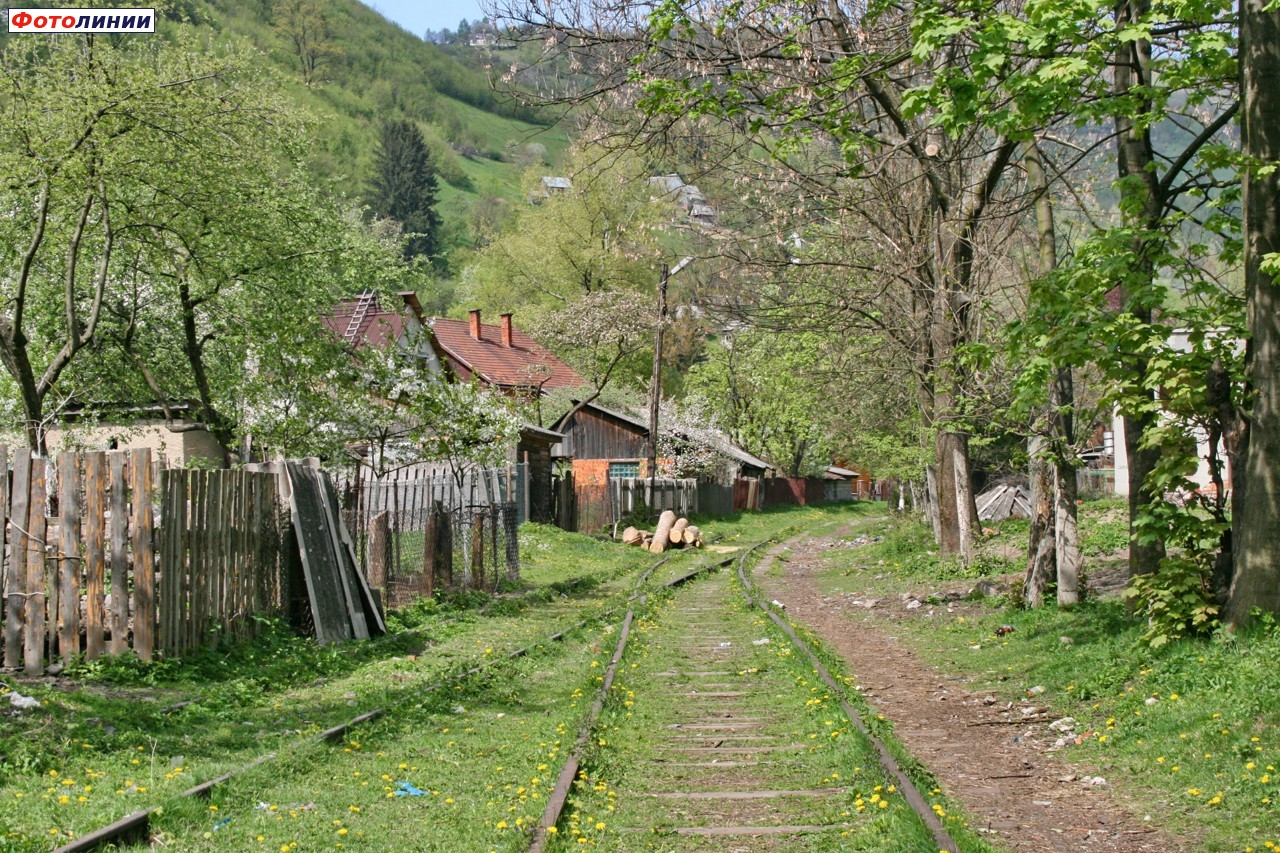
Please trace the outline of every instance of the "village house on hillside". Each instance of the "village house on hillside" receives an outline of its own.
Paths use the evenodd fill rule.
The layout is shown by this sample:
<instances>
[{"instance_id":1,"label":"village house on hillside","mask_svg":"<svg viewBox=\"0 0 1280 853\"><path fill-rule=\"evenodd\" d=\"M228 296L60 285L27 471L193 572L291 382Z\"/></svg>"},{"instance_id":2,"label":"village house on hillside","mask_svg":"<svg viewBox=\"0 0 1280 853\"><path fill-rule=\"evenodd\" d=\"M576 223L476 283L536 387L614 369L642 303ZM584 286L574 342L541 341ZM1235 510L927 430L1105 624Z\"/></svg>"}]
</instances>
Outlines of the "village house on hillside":
<instances>
[{"instance_id":1,"label":"village house on hillside","mask_svg":"<svg viewBox=\"0 0 1280 853\"><path fill-rule=\"evenodd\" d=\"M654 198L663 198L673 201L692 221L705 225L715 225L717 212L708 202L704 194L696 185L686 183L675 173L650 177L648 182Z\"/></svg>"},{"instance_id":2,"label":"village house on hillside","mask_svg":"<svg viewBox=\"0 0 1280 853\"><path fill-rule=\"evenodd\" d=\"M501 315L500 324L482 324L480 310L472 310L468 321L425 317L419 301L413 292L400 292L401 304L392 308L383 307L372 293L341 302L324 322L354 348L394 346L420 363L422 370L443 380L474 381L505 394L538 394L554 388L576 386L583 382L574 370L513 325L511 313ZM561 433L524 423L517 443L507 454L509 462L528 465L530 503L529 518L536 521L550 521L552 512L551 483L553 468L552 446L563 440Z\"/></svg>"},{"instance_id":3,"label":"village house on hillside","mask_svg":"<svg viewBox=\"0 0 1280 853\"><path fill-rule=\"evenodd\" d=\"M428 322L416 294L411 291L397 293L401 303L389 307L382 305L377 293L368 292L358 297L341 301L323 320L326 327L354 349L369 347L382 350L392 345L408 357L418 360L422 369L437 376L442 374L443 358L428 330Z\"/></svg>"},{"instance_id":4,"label":"village house on hillside","mask_svg":"<svg viewBox=\"0 0 1280 853\"><path fill-rule=\"evenodd\" d=\"M515 326L510 313L501 314L499 324L483 324L480 309L470 311L468 321L424 316L420 302L413 292L401 292L401 305L389 308L382 305L375 293L342 301L324 320L327 327L354 348L394 346L421 363L422 368L430 373L463 381L474 381L504 393L535 393L581 385L584 381L572 368Z\"/></svg>"}]
</instances>

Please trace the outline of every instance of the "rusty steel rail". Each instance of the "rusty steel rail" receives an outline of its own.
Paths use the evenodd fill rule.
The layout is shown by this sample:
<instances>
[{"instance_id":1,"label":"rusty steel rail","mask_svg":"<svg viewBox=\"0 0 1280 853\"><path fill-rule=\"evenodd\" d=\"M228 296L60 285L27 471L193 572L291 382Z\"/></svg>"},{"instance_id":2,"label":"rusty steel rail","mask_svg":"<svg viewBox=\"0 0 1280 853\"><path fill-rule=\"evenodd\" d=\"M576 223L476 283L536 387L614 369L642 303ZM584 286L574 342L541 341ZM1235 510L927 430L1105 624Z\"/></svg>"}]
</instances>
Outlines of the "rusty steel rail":
<instances>
[{"instance_id":1,"label":"rusty steel rail","mask_svg":"<svg viewBox=\"0 0 1280 853\"><path fill-rule=\"evenodd\" d=\"M745 569L747 552L738 562L737 572L749 601L761 609L789 638L794 646L805 654L822 680L838 698L842 709L850 721L876 750L881 765L885 772L896 780L907 802L931 833L938 850L958 853L959 847L913 782L881 739L872 733L859 713L847 699L846 691L840 686L809 645L800 638L788 622L777 614L771 605L758 595Z\"/></svg>"},{"instance_id":2,"label":"rusty steel rail","mask_svg":"<svg viewBox=\"0 0 1280 853\"><path fill-rule=\"evenodd\" d=\"M574 747L558 775L556 784L538 826L534 830L527 850L531 853L543 853L549 840L549 829L559 822L591 737L615 679L617 670L624 654L634 620L634 604L637 600L643 603L647 596L637 591L627 600L629 604L614 652L592 704L575 741ZM674 588L704 573L731 565L734 561L732 557L713 563L709 563L665 582L662 589ZM647 571L637 584L637 590L650 573L659 566L660 562ZM765 543L759 543L750 549L749 553Z\"/></svg>"},{"instance_id":3,"label":"rusty steel rail","mask_svg":"<svg viewBox=\"0 0 1280 853\"><path fill-rule=\"evenodd\" d=\"M56 848L52 853L84 853L109 843L129 843L147 840L150 817L161 807L151 806L119 819ZM613 606L562 629L541 640L480 664L423 688L416 696L455 684L491 667L526 655L538 647L559 641L573 632L618 610L620 606ZM217 786L276 759L279 753L274 752L263 755L243 766L203 782L177 795L179 799L193 797L209 797ZM346 722L300 740L300 745L310 742L337 742L351 729L380 718L395 706L377 708L359 715ZM637 580L633 590L639 590L653 572L671 559L673 555L668 555L647 568ZM671 586L710 568L722 567L731 563L731 559L707 566L665 584ZM623 601L629 605L644 595L635 591ZM199 700L190 700L179 704L182 708Z\"/></svg>"}]
</instances>

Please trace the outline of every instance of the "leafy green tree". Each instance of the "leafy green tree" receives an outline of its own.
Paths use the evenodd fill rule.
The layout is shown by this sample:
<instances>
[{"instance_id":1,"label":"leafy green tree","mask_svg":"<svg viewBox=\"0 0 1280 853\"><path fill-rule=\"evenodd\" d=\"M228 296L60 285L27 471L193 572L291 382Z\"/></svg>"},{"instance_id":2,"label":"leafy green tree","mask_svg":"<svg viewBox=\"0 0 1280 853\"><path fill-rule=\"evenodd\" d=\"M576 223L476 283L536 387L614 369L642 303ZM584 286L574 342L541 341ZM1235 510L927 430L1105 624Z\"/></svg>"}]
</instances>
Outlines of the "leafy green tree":
<instances>
[{"instance_id":1,"label":"leafy green tree","mask_svg":"<svg viewBox=\"0 0 1280 853\"><path fill-rule=\"evenodd\" d=\"M149 388L157 399L187 399L194 388L208 387L207 405L215 378L201 374L200 350L243 321L278 317L294 303L267 297L278 273L297 268L293 261L324 250L295 236L294 227L313 223L314 197L282 177L277 164L295 155L299 125L239 55L207 53L182 36L176 41L112 41L68 35L50 39L15 39L7 45L0 67L0 140L1 206L15 213L0 220L0 251L11 274L2 279L6 308L0 319L0 357L18 389L29 446L44 451L45 403L54 396L85 401L131 399L113 394L139 375L150 385L173 367L187 376L180 394ZM242 313L220 303L205 325L194 313L203 298L190 289L195 278L222 294L254 295L256 303ZM227 444L231 438L214 411L205 410Z\"/></svg>"},{"instance_id":2,"label":"leafy green tree","mask_svg":"<svg viewBox=\"0 0 1280 853\"><path fill-rule=\"evenodd\" d=\"M576 403L562 410L551 410L551 417L572 414L600 398L607 388L637 380L648 367L644 352L652 353L654 322L653 309L634 293L601 291L582 296L567 307L549 312L530 328L538 340L573 367L584 380L583 385L570 391ZM540 416L544 407L537 405Z\"/></svg>"},{"instance_id":3,"label":"leafy green tree","mask_svg":"<svg viewBox=\"0 0 1280 853\"><path fill-rule=\"evenodd\" d=\"M946 68L962 74L971 62L964 51L934 58L913 50L909 5L874 4L869 8L835 4L783 6L767 1L725 4L583 5L567 1L517 4L522 21L567 33L566 45L593 82L566 97L578 104L596 95L600 121L612 121L613 138L623 144L660 146L695 127L715 126L736 143L734 220L742 223L741 239L718 249L750 268L771 267L769 288L741 293L737 303L753 322L838 335L882 333L915 368L917 405L934 442L933 493L943 551L971 557L978 529L969 455L971 377L964 351L979 335L993 247L1008 230L1001 218L1017 140L986 129L950 137L940 129L934 112L907 101L908 92ZM810 246L803 252L786 252L794 234Z\"/></svg>"},{"instance_id":4,"label":"leafy green tree","mask_svg":"<svg viewBox=\"0 0 1280 853\"><path fill-rule=\"evenodd\" d=\"M797 477L819 473L831 463L833 446L831 425L826 418L831 406L822 368L827 359L823 339L813 334L780 334L750 328L725 337L721 346L709 347L708 358L692 367L685 387L691 396L702 397L712 408L718 422L737 444L776 463L787 476Z\"/></svg>"},{"instance_id":5,"label":"leafy green tree","mask_svg":"<svg viewBox=\"0 0 1280 853\"><path fill-rule=\"evenodd\" d=\"M422 458L447 463L460 488L468 468L494 466L507 459L519 436L521 423L509 398L477 384L435 381L425 386L409 398L412 425L408 435L412 446L422 454Z\"/></svg>"},{"instance_id":6,"label":"leafy green tree","mask_svg":"<svg viewBox=\"0 0 1280 853\"><path fill-rule=\"evenodd\" d=\"M425 258L439 265L444 259L439 255L441 219L435 208L438 188L435 168L421 133L414 122L406 120L391 120L382 125L379 144L375 152L374 171L368 201L374 213L400 223L406 235L404 250L406 259Z\"/></svg>"},{"instance_id":7,"label":"leafy green tree","mask_svg":"<svg viewBox=\"0 0 1280 853\"><path fill-rule=\"evenodd\" d=\"M1149 574L1164 564L1167 543L1204 555L1205 542L1214 539L1195 512L1169 505L1164 494L1188 488L1187 465L1195 461L1183 437L1190 423L1214 418L1204 397L1172 419L1169 404L1156 390L1191 386L1186 377L1198 375L1202 393L1214 355L1223 355L1223 377L1238 376L1238 360L1222 344L1240 325L1237 296L1214 281L1237 251L1232 204L1238 196L1225 131L1234 116L1235 41L1226 0L1181 3L1122 0L1109 7L1057 0L1017 8L993 1L959 10L942 4L921 3L915 17L918 49L936 55L961 50L973 55L972 74L943 74L911 96L931 105L951 134L970 133L975 126L992 127L1050 151L1047 137L1069 138L1096 154L1110 146L1117 167L1116 204L1088 240L1074 247L1065 268L1034 293L1028 326L1035 344L1025 365L1042 401L1049 373L1093 363L1109 384L1108 399L1124 418L1131 524L1130 573ZM1219 499L1206 508L1223 535L1218 548L1230 552L1224 505ZM1190 352L1179 352L1169 343L1174 328L1191 327ZM1059 180L1075 180L1069 167L1056 166ZM1080 155L1071 153L1056 159L1066 164ZM1115 128L1113 136L1100 132L1105 123ZM1207 329L1229 330L1205 336Z\"/></svg>"},{"instance_id":8,"label":"leafy green tree","mask_svg":"<svg viewBox=\"0 0 1280 853\"><path fill-rule=\"evenodd\" d=\"M546 171L538 169L526 173L525 182L529 203L522 207L509 228L477 254L475 263L463 273L461 284L462 298L468 306L501 313L519 305L522 317L541 315L571 306L582 296L602 292L654 293L659 259L669 256L660 243L663 225L670 220L670 205L651 200L645 165L632 156L614 157L596 149L575 151L566 167L573 188L564 192L548 191L541 182Z\"/></svg>"},{"instance_id":9,"label":"leafy green tree","mask_svg":"<svg viewBox=\"0 0 1280 853\"><path fill-rule=\"evenodd\" d=\"M341 51L335 42L330 10L326 0L277 0L273 13L275 28L288 42L297 60L303 83L309 86L315 83L322 68L341 55Z\"/></svg>"}]
</instances>

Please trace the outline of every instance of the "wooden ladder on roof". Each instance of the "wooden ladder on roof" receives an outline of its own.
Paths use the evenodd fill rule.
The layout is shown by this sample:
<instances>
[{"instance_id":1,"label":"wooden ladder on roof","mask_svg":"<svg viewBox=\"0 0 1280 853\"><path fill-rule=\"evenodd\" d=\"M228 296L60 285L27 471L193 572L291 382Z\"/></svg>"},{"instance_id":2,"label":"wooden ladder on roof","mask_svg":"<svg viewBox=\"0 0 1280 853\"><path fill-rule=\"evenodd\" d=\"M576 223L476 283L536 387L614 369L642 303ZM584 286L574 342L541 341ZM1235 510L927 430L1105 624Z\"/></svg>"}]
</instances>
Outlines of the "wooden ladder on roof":
<instances>
[{"instance_id":1,"label":"wooden ladder on roof","mask_svg":"<svg viewBox=\"0 0 1280 853\"><path fill-rule=\"evenodd\" d=\"M356 337L371 306L375 305L377 300L376 295L372 290L366 290L358 299L343 337L344 341L349 344L354 343Z\"/></svg>"}]
</instances>

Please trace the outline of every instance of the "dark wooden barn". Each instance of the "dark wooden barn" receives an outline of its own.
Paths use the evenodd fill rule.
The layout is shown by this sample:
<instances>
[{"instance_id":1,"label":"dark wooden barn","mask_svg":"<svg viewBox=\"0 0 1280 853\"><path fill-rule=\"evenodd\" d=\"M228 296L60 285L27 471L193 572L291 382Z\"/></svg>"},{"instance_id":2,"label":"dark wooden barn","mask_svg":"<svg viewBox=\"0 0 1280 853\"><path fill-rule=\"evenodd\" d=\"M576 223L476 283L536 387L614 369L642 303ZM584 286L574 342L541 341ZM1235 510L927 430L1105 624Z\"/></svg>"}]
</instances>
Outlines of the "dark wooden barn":
<instances>
[{"instance_id":1,"label":"dark wooden barn","mask_svg":"<svg viewBox=\"0 0 1280 853\"><path fill-rule=\"evenodd\" d=\"M560 458L572 458L574 475L577 481L603 484L612 478L646 476L647 472L643 471L648 437L648 425L633 417L593 404L588 404L577 411L566 415L554 425L554 429L564 436L563 441L552 448L553 455Z\"/></svg>"}]
</instances>

